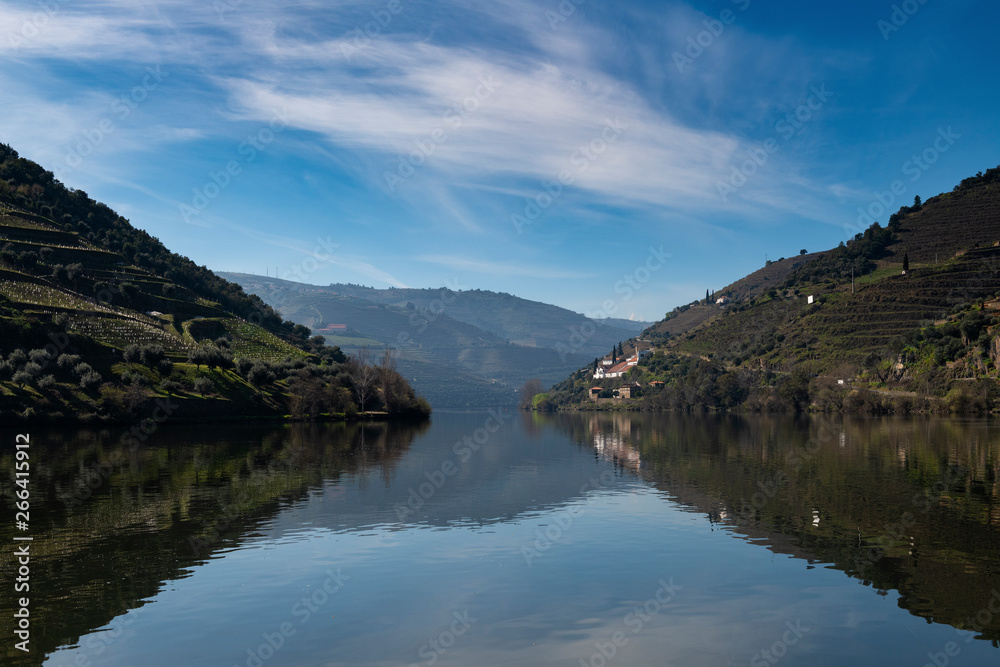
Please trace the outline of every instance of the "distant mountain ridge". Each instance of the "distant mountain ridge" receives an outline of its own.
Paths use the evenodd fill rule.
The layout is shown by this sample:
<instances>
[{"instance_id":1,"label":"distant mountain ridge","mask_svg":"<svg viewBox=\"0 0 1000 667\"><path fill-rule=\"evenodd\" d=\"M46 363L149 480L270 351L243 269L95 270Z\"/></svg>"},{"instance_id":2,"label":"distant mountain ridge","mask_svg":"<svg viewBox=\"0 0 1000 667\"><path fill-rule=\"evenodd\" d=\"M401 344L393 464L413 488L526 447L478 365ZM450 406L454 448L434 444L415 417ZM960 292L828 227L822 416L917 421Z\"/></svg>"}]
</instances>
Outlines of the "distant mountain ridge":
<instances>
[{"instance_id":1,"label":"distant mountain ridge","mask_svg":"<svg viewBox=\"0 0 1000 667\"><path fill-rule=\"evenodd\" d=\"M351 284L311 285L249 274L222 273L226 277L281 312L282 316L308 327L348 353L363 346L392 348L397 354L400 370L433 405L452 407L516 404L518 387L534 376L546 383L556 382L578 366L610 351L612 346L641 332L649 323L624 320L593 320L570 310L505 294L481 290L396 288L378 289ZM578 337L581 330L592 334Z\"/></svg>"}]
</instances>

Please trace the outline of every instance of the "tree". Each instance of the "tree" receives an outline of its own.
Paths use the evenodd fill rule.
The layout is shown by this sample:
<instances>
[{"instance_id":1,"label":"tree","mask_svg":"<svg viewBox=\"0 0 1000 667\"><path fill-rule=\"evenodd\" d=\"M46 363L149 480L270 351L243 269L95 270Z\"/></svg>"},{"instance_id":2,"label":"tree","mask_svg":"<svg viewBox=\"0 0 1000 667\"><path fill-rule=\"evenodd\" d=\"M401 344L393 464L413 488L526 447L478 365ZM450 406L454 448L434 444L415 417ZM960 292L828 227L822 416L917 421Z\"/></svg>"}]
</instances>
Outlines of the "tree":
<instances>
[{"instance_id":1,"label":"tree","mask_svg":"<svg viewBox=\"0 0 1000 667\"><path fill-rule=\"evenodd\" d=\"M213 383L210 378L204 376L200 376L195 379L192 386L194 391L199 394L205 395L211 392L214 387Z\"/></svg>"},{"instance_id":2,"label":"tree","mask_svg":"<svg viewBox=\"0 0 1000 667\"><path fill-rule=\"evenodd\" d=\"M254 362L247 372L247 380L252 386L260 387L272 383L275 379L275 374L268 366L261 362Z\"/></svg>"},{"instance_id":3,"label":"tree","mask_svg":"<svg viewBox=\"0 0 1000 667\"><path fill-rule=\"evenodd\" d=\"M916 195L914 199L913 209L917 211L919 211L922 207L922 201L919 195Z\"/></svg>"},{"instance_id":4,"label":"tree","mask_svg":"<svg viewBox=\"0 0 1000 667\"><path fill-rule=\"evenodd\" d=\"M386 346L380 359L377 369L377 377L379 386L381 390L386 412L395 413L401 411L409 401L406 384L402 376L398 373L396 360L390 349Z\"/></svg>"},{"instance_id":5,"label":"tree","mask_svg":"<svg viewBox=\"0 0 1000 667\"><path fill-rule=\"evenodd\" d=\"M619 342L618 347L618 356L621 357L625 357L623 347L621 342Z\"/></svg>"},{"instance_id":6,"label":"tree","mask_svg":"<svg viewBox=\"0 0 1000 667\"><path fill-rule=\"evenodd\" d=\"M520 395L519 408L527 410L531 408L534 396L544 392L544 388L539 378L533 378L526 381L520 391Z\"/></svg>"},{"instance_id":7,"label":"tree","mask_svg":"<svg viewBox=\"0 0 1000 667\"><path fill-rule=\"evenodd\" d=\"M909 267L908 254L904 252L903 263L903 271L908 271Z\"/></svg>"},{"instance_id":8,"label":"tree","mask_svg":"<svg viewBox=\"0 0 1000 667\"><path fill-rule=\"evenodd\" d=\"M597 358L596 357L593 363L593 368L592 372L595 373L597 372L599 363Z\"/></svg>"},{"instance_id":9,"label":"tree","mask_svg":"<svg viewBox=\"0 0 1000 667\"><path fill-rule=\"evenodd\" d=\"M365 412L365 404L370 397L377 377L377 369L371 365L371 356L368 347L364 346L355 354L350 356L347 362L347 369L353 388L354 393L359 405L361 412Z\"/></svg>"},{"instance_id":10,"label":"tree","mask_svg":"<svg viewBox=\"0 0 1000 667\"><path fill-rule=\"evenodd\" d=\"M706 305L710 304L709 303L709 291L710 290L706 289L705 304Z\"/></svg>"},{"instance_id":11,"label":"tree","mask_svg":"<svg viewBox=\"0 0 1000 667\"><path fill-rule=\"evenodd\" d=\"M612 363L613 365L617 363L617 348L613 346L612 353Z\"/></svg>"},{"instance_id":12,"label":"tree","mask_svg":"<svg viewBox=\"0 0 1000 667\"><path fill-rule=\"evenodd\" d=\"M801 249L799 254L802 255L803 255L807 254L807 250L805 249Z\"/></svg>"}]
</instances>

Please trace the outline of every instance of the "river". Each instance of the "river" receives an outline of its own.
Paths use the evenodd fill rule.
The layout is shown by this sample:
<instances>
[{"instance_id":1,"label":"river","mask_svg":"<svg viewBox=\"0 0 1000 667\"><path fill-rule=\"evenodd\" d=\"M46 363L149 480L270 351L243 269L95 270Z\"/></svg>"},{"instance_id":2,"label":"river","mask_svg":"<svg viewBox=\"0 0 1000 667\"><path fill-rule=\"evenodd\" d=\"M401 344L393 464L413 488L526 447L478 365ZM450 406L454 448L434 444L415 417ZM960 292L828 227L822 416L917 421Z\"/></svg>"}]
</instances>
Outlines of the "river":
<instances>
[{"instance_id":1,"label":"river","mask_svg":"<svg viewBox=\"0 0 1000 667\"><path fill-rule=\"evenodd\" d=\"M436 413L429 424L164 425L137 449L117 429L31 430L30 654L14 649L15 549L13 432L3 431L1 524L3 665L281 667L352 665L880 665L992 665L1000 662L1000 428L994 421L926 418L770 417L595 414L542 415L483 411Z\"/></svg>"}]
</instances>

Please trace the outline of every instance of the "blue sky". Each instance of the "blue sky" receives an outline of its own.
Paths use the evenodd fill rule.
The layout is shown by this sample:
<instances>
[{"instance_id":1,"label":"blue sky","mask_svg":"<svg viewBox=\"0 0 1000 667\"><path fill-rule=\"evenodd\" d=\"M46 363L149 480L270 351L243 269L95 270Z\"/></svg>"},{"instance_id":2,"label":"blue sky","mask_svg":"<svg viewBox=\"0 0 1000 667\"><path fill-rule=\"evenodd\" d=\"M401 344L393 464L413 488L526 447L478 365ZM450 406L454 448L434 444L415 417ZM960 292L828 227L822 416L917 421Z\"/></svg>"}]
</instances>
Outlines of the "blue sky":
<instances>
[{"instance_id":1,"label":"blue sky","mask_svg":"<svg viewBox=\"0 0 1000 667\"><path fill-rule=\"evenodd\" d=\"M999 7L991 2L925 0L804 3L743 0L683 3L497 0L492 2L393 0L338 2L47 0L0 4L0 140L54 171L63 182L105 202L173 249L213 269L265 273L317 283L478 288L503 291L597 315L654 319L779 257L832 247L856 232L860 207L885 224L889 210L952 188L960 179L1000 163L1000 91L995 72Z\"/></svg>"}]
</instances>

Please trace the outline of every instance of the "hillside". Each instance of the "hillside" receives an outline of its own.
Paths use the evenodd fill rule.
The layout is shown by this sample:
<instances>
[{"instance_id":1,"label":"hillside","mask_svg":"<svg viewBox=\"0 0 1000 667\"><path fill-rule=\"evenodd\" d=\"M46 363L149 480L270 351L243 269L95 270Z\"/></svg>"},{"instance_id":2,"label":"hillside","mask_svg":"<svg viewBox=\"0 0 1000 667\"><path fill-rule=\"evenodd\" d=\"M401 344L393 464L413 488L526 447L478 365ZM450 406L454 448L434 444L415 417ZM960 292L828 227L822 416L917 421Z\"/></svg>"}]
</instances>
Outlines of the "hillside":
<instances>
[{"instance_id":1,"label":"hillside","mask_svg":"<svg viewBox=\"0 0 1000 667\"><path fill-rule=\"evenodd\" d=\"M324 287L244 274L224 273L226 277L242 285L246 291L260 297L290 319L325 337L328 343L350 352L367 345L374 349L387 346L397 352L399 368L419 392L438 406L457 407L516 404L518 390L529 378L539 378L545 384L555 383L583 364L609 351L611 346L638 333L642 322L623 329L621 319L595 328L595 333L581 345L573 345L572 333L590 322L584 316L561 308L491 292L442 289L395 289L383 290L340 284Z\"/></svg>"},{"instance_id":2,"label":"hillside","mask_svg":"<svg viewBox=\"0 0 1000 667\"><path fill-rule=\"evenodd\" d=\"M734 297L726 307L691 305L645 331L642 339L656 343L659 351L624 378L602 381L609 392L624 384L663 382L662 388L645 386L645 398L623 407L643 406L658 409L739 407L764 410L837 409L895 410L928 409L990 409L997 397L1000 352L1000 172L999 167L965 180L953 190L894 212L885 228L877 223L847 243L827 251L776 262L716 293ZM552 400L561 405L583 404L592 381L583 369L553 389ZM693 326L678 327L676 321L694 310Z\"/></svg>"},{"instance_id":3,"label":"hillside","mask_svg":"<svg viewBox=\"0 0 1000 667\"><path fill-rule=\"evenodd\" d=\"M715 299L728 298L733 303L743 302L760 296L784 283L794 270L808 264L819 257L821 253L812 253L768 262L766 266L715 292ZM642 338L654 343L661 344L671 337L687 333L726 311L727 306L720 306L714 302L707 304L700 300L687 305L675 308L665 319L652 325L642 333Z\"/></svg>"},{"instance_id":4,"label":"hillside","mask_svg":"<svg viewBox=\"0 0 1000 667\"><path fill-rule=\"evenodd\" d=\"M415 414L427 411L388 362L380 371L370 364L347 363L341 351L280 316L264 302L186 258L169 252L162 244L83 192L68 190L39 165L19 157L13 149L0 144L0 423L32 419L126 421L154 414L189 418L230 415L317 416L322 413L349 413L362 408ZM367 386L359 392L358 379L363 375Z\"/></svg>"},{"instance_id":5,"label":"hillside","mask_svg":"<svg viewBox=\"0 0 1000 667\"><path fill-rule=\"evenodd\" d=\"M518 345L555 349L566 342L568 333L591 321L583 315L557 306L528 300L508 294L476 289L420 289L396 288L383 290L354 285L332 284L327 288L344 295L353 296L377 303L406 308L408 303L419 309L427 310L444 305L444 314L455 320L475 326L497 337ZM600 320L603 326L577 350L582 354L592 356L604 354L614 344L641 332L652 323L617 319Z\"/></svg>"}]
</instances>

